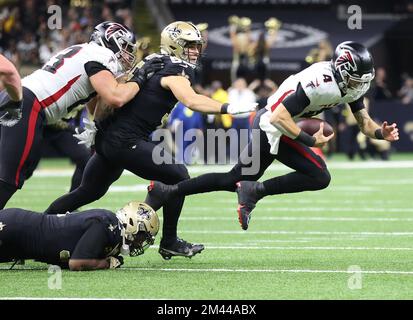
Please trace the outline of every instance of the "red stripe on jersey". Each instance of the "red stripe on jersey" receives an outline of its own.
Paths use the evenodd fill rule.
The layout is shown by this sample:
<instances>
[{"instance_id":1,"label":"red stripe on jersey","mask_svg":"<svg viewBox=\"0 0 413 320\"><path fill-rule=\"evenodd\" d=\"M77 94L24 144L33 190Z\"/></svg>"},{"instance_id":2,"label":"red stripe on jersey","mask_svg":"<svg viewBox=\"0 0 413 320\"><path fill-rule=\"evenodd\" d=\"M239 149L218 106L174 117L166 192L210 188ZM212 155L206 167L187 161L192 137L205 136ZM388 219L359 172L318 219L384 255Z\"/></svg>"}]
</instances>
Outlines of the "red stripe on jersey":
<instances>
[{"instance_id":1,"label":"red stripe on jersey","mask_svg":"<svg viewBox=\"0 0 413 320\"><path fill-rule=\"evenodd\" d=\"M36 124L41 107L40 102L36 99L35 99L32 106L29 118L28 128L26 138L23 154L20 160L17 170L15 178L15 183L17 187L19 185L20 177L20 173L25 162L26 161L31 149L33 143L35 132Z\"/></svg>"},{"instance_id":2,"label":"red stripe on jersey","mask_svg":"<svg viewBox=\"0 0 413 320\"><path fill-rule=\"evenodd\" d=\"M78 75L67 83L67 84L58 91L44 100L40 101L42 108L46 108L57 101L59 99L69 90L72 86L81 76L82 75Z\"/></svg>"},{"instance_id":3,"label":"red stripe on jersey","mask_svg":"<svg viewBox=\"0 0 413 320\"><path fill-rule=\"evenodd\" d=\"M297 142L286 136L282 136L280 140L286 143L290 146L297 151L306 158L315 164L318 168L323 169L323 167L316 158L314 158L312 154L308 152L307 151L302 145Z\"/></svg>"},{"instance_id":4,"label":"red stripe on jersey","mask_svg":"<svg viewBox=\"0 0 413 320\"><path fill-rule=\"evenodd\" d=\"M296 90L290 90L286 92L278 99L278 101L271 106L271 111L274 111L277 106L278 108L278 106L286 97L286 96L295 91Z\"/></svg>"}]
</instances>

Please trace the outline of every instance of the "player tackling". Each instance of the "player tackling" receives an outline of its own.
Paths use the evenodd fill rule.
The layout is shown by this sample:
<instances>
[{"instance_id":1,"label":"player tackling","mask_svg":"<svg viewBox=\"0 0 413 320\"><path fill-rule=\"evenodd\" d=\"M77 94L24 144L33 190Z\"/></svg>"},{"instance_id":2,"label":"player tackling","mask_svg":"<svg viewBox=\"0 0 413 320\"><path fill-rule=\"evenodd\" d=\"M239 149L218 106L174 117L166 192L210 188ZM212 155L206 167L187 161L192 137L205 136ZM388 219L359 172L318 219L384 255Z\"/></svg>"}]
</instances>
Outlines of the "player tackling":
<instances>
[{"instance_id":1,"label":"player tackling","mask_svg":"<svg viewBox=\"0 0 413 320\"><path fill-rule=\"evenodd\" d=\"M42 68L37 70L22 80L22 89L13 95L8 94L10 87L5 83L7 89L0 92L0 111L7 111L0 118L1 129L0 150L0 209L2 209L15 192L23 186L25 180L30 177L40 158L44 127L55 123L70 112L77 106L87 102L97 95L110 107L114 109L119 109L135 96L154 72L163 68L163 63L159 60L153 59L136 71L128 82L118 84L117 77L129 72L135 65L136 38L134 33L123 25L107 21L96 26L92 34L89 42L72 46L61 51L51 58ZM16 75L15 86L19 85Z\"/></svg>"},{"instance_id":2,"label":"player tackling","mask_svg":"<svg viewBox=\"0 0 413 320\"><path fill-rule=\"evenodd\" d=\"M221 190L238 192L238 216L242 229L246 230L249 224L251 213L259 200L266 196L324 189L329 185L331 177L323 159L313 152L311 147L321 147L332 138L333 134L327 137L323 135L323 126L312 136L300 129L295 122L302 118L309 118L326 110L343 103L349 104L363 134L373 139L384 139L392 142L399 139L398 129L395 123L389 125L386 121L380 126L371 119L364 106L363 99L375 75L372 57L366 48L358 43L347 41L338 45L331 61L319 62L286 79L275 93L268 99L266 107L258 112L253 123L253 129L259 130L259 135L255 136L241 154L238 163L228 173L214 173L202 175L194 179L186 180L174 185L166 185L159 182L151 182L146 202L157 211L168 199L175 197ZM275 159L294 170L293 172L261 182L256 182ZM242 175L242 169L247 167L247 155L252 156L252 161L260 161L259 173L253 175Z\"/></svg>"}]
</instances>

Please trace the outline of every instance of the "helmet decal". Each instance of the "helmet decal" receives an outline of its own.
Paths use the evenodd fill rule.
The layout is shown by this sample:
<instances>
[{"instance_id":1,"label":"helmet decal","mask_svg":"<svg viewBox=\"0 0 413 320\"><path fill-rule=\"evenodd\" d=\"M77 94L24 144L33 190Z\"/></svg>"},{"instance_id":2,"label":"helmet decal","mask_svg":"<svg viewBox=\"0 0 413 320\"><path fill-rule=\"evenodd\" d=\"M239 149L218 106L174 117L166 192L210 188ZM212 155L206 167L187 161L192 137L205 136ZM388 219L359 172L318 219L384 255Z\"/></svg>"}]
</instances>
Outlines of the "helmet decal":
<instances>
[{"instance_id":1,"label":"helmet decal","mask_svg":"<svg viewBox=\"0 0 413 320\"><path fill-rule=\"evenodd\" d=\"M346 50L336 59L335 64L335 68L341 70L339 69L343 69L343 68L348 71L357 71L357 66L352 55L350 51Z\"/></svg>"},{"instance_id":2,"label":"helmet decal","mask_svg":"<svg viewBox=\"0 0 413 320\"><path fill-rule=\"evenodd\" d=\"M171 38L173 39L179 36L182 32L176 25L173 29L169 29L168 32Z\"/></svg>"},{"instance_id":3,"label":"helmet decal","mask_svg":"<svg viewBox=\"0 0 413 320\"><path fill-rule=\"evenodd\" d=\"M127 30L121 25L117 23L111 23L109 27L105 30L105 36L106 40L109 40L116 32L121 31L122 34L123 32L123 35L127 33Z\"/></svg>"}]
</instances>

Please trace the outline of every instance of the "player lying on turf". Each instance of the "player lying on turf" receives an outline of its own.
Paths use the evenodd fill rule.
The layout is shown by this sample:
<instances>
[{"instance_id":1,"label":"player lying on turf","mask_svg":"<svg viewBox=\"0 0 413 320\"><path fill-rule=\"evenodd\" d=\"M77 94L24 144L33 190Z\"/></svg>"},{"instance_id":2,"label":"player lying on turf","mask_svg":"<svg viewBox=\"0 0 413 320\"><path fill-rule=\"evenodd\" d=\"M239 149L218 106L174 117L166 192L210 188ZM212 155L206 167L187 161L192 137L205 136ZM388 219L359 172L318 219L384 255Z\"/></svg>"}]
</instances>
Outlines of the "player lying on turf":
<instances>
[{"instance_id":1,"label":"player lying on turf","mask_svg":"<svg viewBox=\"0 0 413 320\"><path fill-rule=\"evenodd\" d=\"M327 137L323 135L323 126L312 136L306 133L295 124L298 119L311 117L325 110L342 103L348 102L362 132L371 138L395 141L399 138L396 124L389 125L385 121L381 127L372 120L365 109L362 99L375 75L372 56L363 45L353 42L343 42L337 46L332 61L328 61L316 63L297 74L291 76L282 83L277 92L268 99L266 107L258 112L253 123L253 129L259 130L259 137L253 136L252 141L243 151L237 164L230 172L207 174L170 186L154 181L148 189L148 195L145 202L157 210L169 199L194 194L222 190L238 192L238 216L242 229L247 230L253 208L261 198L270 195L325 189L330 183L330 174L323 159L313 152L311 147L321 147L332 138L333 134ZM257 182L267 168L275 159L292 168L293 172L261 182ZM260 161L259 173L252 175L242 175L242 169L250 165L242 159L247 159L248 154L253 157L252 161Z\"/></svg>"},{"instance_id":2,"label":"player lying on turf","mask_svg":"<svg viewBox=\"0 0 413 320\"><path fill-rule=\"evenodd\" d=\"M87 210L79 213L68 213L64 215L47 215L20 209L8 209L0 210L0 262L8 262L26 259L32 259L50 264L57 265L75 271L79 271L118 268L123 264L123 255L136 256L142 254L152 244L159 229L159 219L154 210L144 203L131 202L115 213L102 209Z\"/></svg>"},{"instance_id":3,"label":"player lying on turf","mask_svg":"<svg viewBox=\"0 0 413 320\"><path fill-rule=\"evenodd\" d=\"M23 90L23 103L13 110L7 102L8 115L0 119L1 129L0 152L0 209L2 209L15 192L23 186L25 180L30 177L41 155L44 127L56 122L66 115L78 105L84 104L98 94L111 108L120 108L134 96L153 73L163 67L161 61L151 60L146 65L135 72L129 82L120 85L115 78L131 70L135 64L136 41L134 33L118 23L105 22L96 26L89 42L72 46L61 51L49 60L41 69L37 70L22 80ZM5 89L0 94L0 103L4 103L9 98ZM11 99L21 99L21 95Z\"/></svg>"}]
</instances>

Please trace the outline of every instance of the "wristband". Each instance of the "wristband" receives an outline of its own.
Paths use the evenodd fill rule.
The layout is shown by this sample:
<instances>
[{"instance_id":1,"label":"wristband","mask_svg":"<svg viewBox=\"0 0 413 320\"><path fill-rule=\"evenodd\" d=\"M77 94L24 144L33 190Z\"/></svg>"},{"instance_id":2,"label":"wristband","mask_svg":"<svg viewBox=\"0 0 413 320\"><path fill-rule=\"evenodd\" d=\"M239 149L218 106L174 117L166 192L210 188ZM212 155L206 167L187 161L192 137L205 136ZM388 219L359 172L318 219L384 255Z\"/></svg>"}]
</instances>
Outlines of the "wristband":
<instances>
[{"instance_id":1,"label":"wristband","mask_svg":"<svg viewBox=\"0 0 413 320\"><path fill-rule=\"evenodd\" d=\"M376 139L383 140L384 140L384 137L382 133L382 129L380 128L374 131L376 132L374 134Z\"/></svg>"},{"instance_id":2,"label":"wristband","mask_svg":"<svg viewBox=\"0 0 413 320\"><path fill-rule=\"evenodd\" d=\"M317 139L312 136L308 134L302 130L301 130L299 134L294 140L298 141L310 147L313 147L315 144L316 140Z\"/></svg>"},{"instance_id":3,"label":"wristband","mask_svg":"<svg viewBox=\"0 0 413 320\"><path fill-rule=\"evenodd\" d=\"M228 108L229 104L227 103L223 103L225 104L222 104L220 113L223 114L227 114L228 112Z\"/></svg>"}]
</instances>

